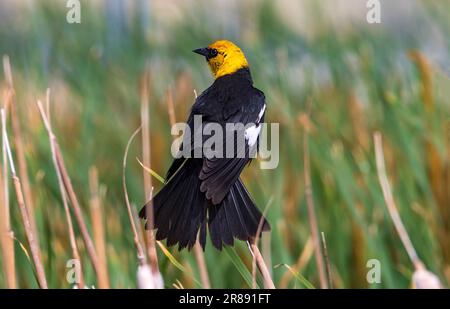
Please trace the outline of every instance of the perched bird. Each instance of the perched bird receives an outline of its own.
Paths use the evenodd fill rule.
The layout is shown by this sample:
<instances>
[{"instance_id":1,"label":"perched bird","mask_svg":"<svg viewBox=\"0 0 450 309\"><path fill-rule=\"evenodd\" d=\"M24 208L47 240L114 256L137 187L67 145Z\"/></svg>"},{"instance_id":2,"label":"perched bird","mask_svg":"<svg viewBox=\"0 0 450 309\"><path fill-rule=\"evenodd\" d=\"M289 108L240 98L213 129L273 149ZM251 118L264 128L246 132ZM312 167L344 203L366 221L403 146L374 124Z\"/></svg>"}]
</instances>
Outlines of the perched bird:
<instances>
[{"instance_id":1,"label":"perched bird","mask_svg":"<svg viewBox=\"0 0 450 309\"><path fill-rule=\"evenodd\" d=\"M238 140L243 137L244 147L232 147L232 157L210 157L203 155L197 157L193 156L195 145L185 137L179 151L186 147L191 146L191 156L183 156L174 160L168 171L164 187L142 209L139 214L141 218L147 218L146 207L153 207L154 225L157 240L167 239L167 246L178 245L180 250L186 247L192 248L198 238L201 245L205 250L207 229L214 247L221 250L224 245L233 245L235 238L245 241L252 241L257 235L258 231L266 231L270 229L269 224L255 205L239 176L244 168L251 160L250 152L258 145L258 139L266 108L264 93L254 87L246 57L239 47L227 40L219 40L204 48L195 49L193 52L204 56L215 78L214 83L198 97L192 107L187 123L193 133L195 116L202 116L202 128L209 123L218 124L223 128L228 124L244 124L246 129L235 131L234 137ZM224 149L224 153L229 150L226 141L228 137L224 137L220 146ZM204 143L205 136L201 135ZM150 228L147 221L146 228Z\"/></svg>"}]
</instances>

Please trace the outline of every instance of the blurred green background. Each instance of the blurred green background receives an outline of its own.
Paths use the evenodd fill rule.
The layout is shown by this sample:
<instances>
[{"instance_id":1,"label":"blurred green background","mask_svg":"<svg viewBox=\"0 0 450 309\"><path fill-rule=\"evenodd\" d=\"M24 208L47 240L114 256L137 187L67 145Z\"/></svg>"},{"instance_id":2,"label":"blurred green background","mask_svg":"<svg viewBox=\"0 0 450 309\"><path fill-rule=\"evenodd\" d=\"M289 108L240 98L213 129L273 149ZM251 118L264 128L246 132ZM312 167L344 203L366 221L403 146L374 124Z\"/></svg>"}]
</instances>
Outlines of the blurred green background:
<instances>
[{"instance_id":1,"label":"blurred green background","mask_svg":"<svg viewBox=\"0 0 450 309\"><path fill-rule=\"evenodd\" d=\"M313 193L320 231L326 236L334 288L406 288L411 286L412 266L389 217L377 177L372 135L376 131L382 132L387 171L400 215L420 257L428 268L437 275L446 287L450 281L450 40L450 1L382 1L382 24L366 23L366 1L118 1L81 1L81 24L66 23L66 1L24 1L2 0L0 4L0 55L9 55L23 136L35 216L44 266L49 286L53 288L71 288L66 279L66 263L71 254L65 217L47 135L35 103L38 98L45 101L46 89L50 87L52 123L88 227L92 235L91 200L88 171L94 167L98 170L110 286L116 288L136 288L137 259L122 190L122 160L127 140L140 123L140 86L145 71L149 72L151 164L153 170L163 176L171 161L170 148L171 142L168 101L173 100L177 122L185 119L194 100L194 89L199 93L211 84L213 79L203 59L190 51L223 37L235 42L246 52L256 87L264 91L267 99L266 121L280 123L280 164L275 170L262 170L254 163L244 173L244 179L260 210L272 201L268 211L272 232L262 238L262 251L270 267L276 287L305 288L306 281L319 288L318 275L311 247L304 183L303 146L304 121L310 97L309 139ZM245 244L239 241L234 250L238 260L207 245L205 257L212 288L243 288L249 287L233 261L250 268L252 259ZM184 287L198 287L199 273L193 252L169 249L185 269L181 270L158 248L159 267L167 288L178 282ZM27 244L13 189L10 184L11 223L14 234L17 287L37 288L32 265L20 244ZM141 138L131 145L126 174L130 200L138 209L145 201L142 169L135 158L142 158ZM87 286L98 286L76 223L75 228ZM381 284L368 284L366 261L377 258L381 264ZM0 77L1 105L5 104L7 86L3 73ZM0 287L7 287L3 270L0 274ZM161 186L157 179L152 179L156 192ZM300 275L291 276L287 264Z\"/></svg>"}]
</instances>

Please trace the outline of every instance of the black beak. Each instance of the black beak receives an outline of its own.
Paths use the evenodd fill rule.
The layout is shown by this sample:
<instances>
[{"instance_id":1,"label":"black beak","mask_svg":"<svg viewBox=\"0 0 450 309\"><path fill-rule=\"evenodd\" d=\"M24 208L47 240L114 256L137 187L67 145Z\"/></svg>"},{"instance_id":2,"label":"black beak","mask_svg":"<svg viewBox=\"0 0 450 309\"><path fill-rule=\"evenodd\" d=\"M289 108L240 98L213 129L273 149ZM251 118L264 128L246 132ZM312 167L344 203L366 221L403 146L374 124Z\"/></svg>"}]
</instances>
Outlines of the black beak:
<instances>
[{"instance_id":1,"label":"black beak","mask_svg":"<svg viewBox=\"0 0 450 309\"><path fill-rule=\"evenodd\" d=\"M193 52L204 56L207 57L209 53L209 49L207 48L201 48L193 50Z\"/></svg>"}]
</instances>

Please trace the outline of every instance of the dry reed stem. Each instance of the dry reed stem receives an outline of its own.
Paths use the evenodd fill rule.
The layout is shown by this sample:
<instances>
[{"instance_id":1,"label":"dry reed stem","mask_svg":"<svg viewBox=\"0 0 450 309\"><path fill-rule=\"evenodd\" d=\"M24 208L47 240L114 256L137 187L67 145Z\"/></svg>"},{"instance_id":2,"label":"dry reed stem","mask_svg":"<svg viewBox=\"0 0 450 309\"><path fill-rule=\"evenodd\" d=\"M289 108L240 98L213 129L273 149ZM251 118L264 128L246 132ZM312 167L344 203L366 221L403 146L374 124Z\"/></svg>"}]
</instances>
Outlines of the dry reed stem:
<instances>
[{"instance_id":1,"label":"dry reed stem","mask_svg":"<svg viewBox=\"0 0 450 309\"><path fill-rule=\"evenodd\" d=\"M133 216L132 207L130 203L127 189L126 184L126 164L129 148L134 138L138 134L142 127L138 127L131 136L127 143L123 159L122 172L122 184L125 201L130 222L132 230L134 244L136 248L138 262L141 267L147 264L147 259L139 239L138 231Z\"/></svg>"},{"instance_id":2,"label":"dry reed stem","mask_svg":"<svg viewBox=\"0 0 450 309\"><path fill-rule=\"evenodd\" d=\"M83 272L83 268L82 264L76 241L76 237L73 228L73 223L71 219L70 212L67 200L62 182L59 178L58 180L59 188L62 196L65 215L68 226L69 236L69 240L71 248L73 258L78 262L79 267L76 268L77 273L76 274L79 281L76 283L77 287L81 289L85 287Z\"/></svg>"},{"instance_id":3,"label":"dry reed stem","mask_svg":"<svg viewBox=\"0 0 450 309\"><path fill-rule=\"evenodd\" d=\"M20 177L24 193L25 203L29 213L31 226L35 235L38 235L34 212L35 211L27 169L27 165L25 157L25 151L23 141L23 137L19 119L17 103L16 102L16 96L13 82L12 71L9 57L5 54L3 57L3 64L5 77L9 90L11 94L9 103L11 114L11 122L13 134L13 140L15 148L17 160L19 176ZM36 241L39 248L39 240L37 237Z\"/></svg>"},{"instance_id":4,"label":"dry reed stem","mask_svg":"<svg viewBox=\"0 0 450 309\"><path fill-rule=\"evenodd\" d=\"M8 172L8 164L5 143L2 143L3 155L3 162L1 182L2 190L2 207L0 215L0 238L2 253L2 264L5 275L6 285L10 289L17 288L17 284L15 272L14 232L12 231L10 219L9 189ZM9 98L12 94L10 90L7 90L5 94L4 107L5 109L9 101Z\"/></svg>"},{"instance_id":5,"label":"dry reed stem","mask_svg":"<svg viewBox=\"0 0 450 309\"><path fill-rule=\"evenodd\" d=\"M303 146L304 154L304 170L305 192L306 199L311 232L311 236L313 240L316 264L319 275L319 279L321 288L324 289L328 288L327 284L325 267L324 264L323 256L321 251L317 218L316 218L312 187L310 167L309 145L308 140L308 130L305 125L304 130ZM309 123L309 111L307 117Z\"/></svg>"},{"instance_id":6,"label":"dry reed stem","mask_svg":"<svg viewBox=\"0 0 450 309\"><path fill-rule=\"evenodd\" d=\"M84 288L84 281L81 260L77 246L75 233L73 227L73 223L71 217L70 210L68 204L67 197L61 176L57 169L57 165L54 147L51 142L51 146L52 158L54 166L56 170L57 178L63 204L66 220L68 226L69 240L71 248L73 258L79 262L80 267L78 269L77 278L79 278L79 282L77 282L78 288Z\"/></svg>"},{"instance_id":7,"label":"dry reed stem","mask_svg":"<svg viewBox=\"0 0 450 309\"><path fill-rule=\"evenodd\" d=\"M145 254L145 249L143 248L145 241L145 237L144 232L145 234L145 229L140 228L140 224L141 220L140 220L138 212L135 206L130 204L131 206L132 218L133 216L134 224L135 224L138 238L138 243L141 244L143 255L144 253L145 263L147 263L147 257ZM128 191L126 193L128 196ZM149 266L146 264L145 264L145 265Z\"/></svg>"},{"instance_id":8,"label":"dry reed stem","mask_svg":"<svg viewBox=\"0 0 450 309\"><path fill-rule=\"evenodd\" d=\"M60 176L72 208L76 220L79 228L89 257L92 265L97 276L98 279L99 275L99 267L98 258L91 238L88 231L77 197L75 193L60 150L59 145L51 127L50 122L45 112L41 102L37 101L38 108L46 129L49 136L51 148L53 149L56 163L56 171Z\"/></svg>"},{"instance_id":9,"label":"dry reed stem","mask_svg":"<svg viewBox=\"0 0 450 309\"><path fill-rule=\"evenodd\" d=\"M137 285L139 289L160 289L164 288L164 282L162 276L160 272L154 272L148 264L138 265L137 276ZM134 206L131 208L134 221L136 226L138 226L140 221L136 208ZM139 243L144 243L143 237L142 228L138 228L138 235Z\"/></svg>"},{"instance_id":10,"label":"dry reed stem","mask_svg":"<svg viewBox=\"0 0 450 309\"><path fill-rule=\"evenodd\" d=\"M37 234L35 235L31 225L28 211L25 205L23 191L20 179L16 174L16 171L10 147L6 130L6 123L5 112L3 108L1 110L2 132L4 147L6 151L8 158L10 170L15 190L17 201L19 208L26 235L30 249L32 258L35 268L39 286L44 289L48 288L43 265L40 256L39 251L39 247L36 241Z\"/></svg>"},{"instance_id":11,"label":"dry reed stem","mask_svg":"<svg viewBox=\"0 0 450 309\"><path fill-rule=\"evenodd\" d=\"M91 194L90 203L90 207L94 242L95 248L98 256L99 266L100 273L98 279L98 287L101 289L106 289L110 288L107 262L106 253L106 248L104 230L104 219L98 177L98 173L96 167L91 167L89 171L89 178L90 196Z\"/></svg>"},{"instance_id":12,"label":"dry reed stem","mask_svg":"<svg viewBox=\"0 0 450 309\"><path fill-rule=\"evenodd\" d=\"M134 219L136 214L130 203L127 189L126 184L126 177L125 172L128 153L131 143L135 137L141 129L139 126L134 132L128 141L126 147L123 159L122 172L122 183L125 200L128 214L132 230L133 236L133 240L136 248L137 254L138 264L137 279L138 287L142 289L157 288L163 288L163 279L159 271L156 272L152 270L150 266L148 265L147 260L145 253L141 244L141 240L140 235L138 232L137 225L138 219Z\"/></svg>"},{"instance_id":13,"label":"dry reed stem","mask_svg":"<svg viewBox=\"0 0 450 309\"><path fill-rule=\"evenodd\" d=\"M330 264L328 252L326 242L325 235L322 231L321 233L321 239L323 256L325 261L326 269L326 275L328 284L328 288L333 288L332 279L331 265Z\"/></svg>"},{"instance_id":14,"label":"dry reed stem","mask_svg":"<svg viewBox=\"0 0 450 309\"><path fill-rule=\"evenodd\" d=\"M52 161L55 168L56 173L60 192L65 214L66 221L68 226L69 240L71 248L72 254L73 259L77 260L80 266L76 268L77 274L77 278L80 280L76 284L78 288L84 288L85 284L84 283L83 269L79 252L76 241L76 238L70 213L67 197L61 176L61 175L58 171L54 145L49 135L49 139L52 156ZM50 91L51 90L47 89L46 102L47 109L47 113L49 112L50 98ZM49 121L48 125L51 131L51 124L49 116L47 116Z\"/></svg>"},{"instance_id":15,"label":"dry reed stem","mask_svg":"<svg viewBox=\"0 0 450 309\"><path fill-rule=\"evenodd\" d=\"M63 158L58 145L55 138L55 151L58 168L61 174L64 186L69 197L70 205L72 205L73 211L85 245L87 251L97 277L99 276L99 269L98 258L91 238L84 219L83 214L71 182L69 175L65 166Z\"/></svg>"},{"instance_id":16,"label":"dry reed stem","mask_svg":"<svg viewBox=\"0 0 450 309\"><path fill-rule=\"evenodd\" d=\"M386 174L382 144L382 137L380 132L376 132L374 135L375 152L376 160L376 164L379 181L383 194L389 214L392 220L398 234L406 250L411 261L414 265L417 270L422 264L414 248L407 232L402 222L396 207L394 199L390 188L389 181Z\"/></svg>"},{"instance_id":17,"label":"dry reed stem","mask_svg":"<svg viewBox=\"0 0 450 309\"><path fill-rule=\"evenodd\" d=\"M262 276L263 274L264 284L265 288L275 288L271 277L271 273L264 260L263 256L260 253L261 259L259 262L265 264L261 266L259 264L257 269L260 269ZM258 224L256 236L252 243L257 247L262 230L264 223L264 219L270 206L272 203L274 197L271 197L264 210ZM256 260L257 255L251 250L252 247L249 243L249 248L252 255L252 288L256 290L256 267L258 263L257 258ZM268 276L262 272L266 269L268 273Z\"/></svg>"},{"instance_id":18,"label":"dry reed stem","mask_svg":"<svg viewBox=\"0 0 450 309\"><path fill-rule=\"evenodd\" d=\"M427 270L425 266L419 258L401 219L396 206L390 186L386 171L383 152L382 137L381 132L375 132L374 137L375 151L377 172L380 184L389 214L402 243L405 248L410 259L415 268L415 271L413 275L413 283L416 288L441 288L442 286L437 276Z\"/></svg>"},{"instance_id":19,"label":"dry reed stem","mask_svg":"<svg viewBox=\"0 0 450 309\"><path fill-rule=\"evenodd\" d=\"M248 245L251 253L255 262L258 267L263 278L264 287L267 289L275 289L275 286L272 279L269 271L267 267L256 243L252 242L252 243L248 242Z\"/></svg>"},{"instance_id":20,"label":"dry reed stem","mask_svg":"<svg viewBox=\"0 0 450 309\"><path fill-rule=\"evenodd\" d=\"M85 284L84 283L84 279L82 267L81 260L76 241L76 237L74 232L73 225L67 200L67 195L66 197L64 186L62 182L61 177L59 173L57 173L58 182L60 193L61 191L61 196L63 203L66 220L68 226L69 240L71 248L73 259L78 261L80 267L76 267L77 273L77 277L80 281L76 283L79 288L84 288ZM54 164L56 168L56 160L54 159ZM51 156L54 158L54 154Z\"/></svg>"},{"instance_id":21,"label":"dry reed stem","mask_svg":"<svg viewBox=\"0 0 450 309\"><path fill-rule=\"evenodd\" d=\"M150 168L151 165L150 123L149 110L149 94L150 74L148 64L141 80L141 106L142 146L143 163ZM153 273L159 273L158 261L157 256L154 233L153 230L154 223L153 212L153 207L146 207L146 213L148 230L145 230L145 236L148 259L151 269ZM143 171L144 187L145 199L151 200L153 188L151 175L144 170Z\"/></svg>"}]
</instances>

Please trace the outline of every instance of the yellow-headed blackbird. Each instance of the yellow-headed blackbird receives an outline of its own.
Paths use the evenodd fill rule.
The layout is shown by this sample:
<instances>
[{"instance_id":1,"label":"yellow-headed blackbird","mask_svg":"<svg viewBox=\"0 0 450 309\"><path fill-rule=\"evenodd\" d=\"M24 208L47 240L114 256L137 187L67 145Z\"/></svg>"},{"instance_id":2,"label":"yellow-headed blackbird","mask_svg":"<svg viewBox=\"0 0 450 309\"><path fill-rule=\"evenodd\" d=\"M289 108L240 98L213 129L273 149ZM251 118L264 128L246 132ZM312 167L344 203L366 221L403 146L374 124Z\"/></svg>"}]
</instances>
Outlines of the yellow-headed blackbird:
<instances>
[{"instance_id":1,"label":"yellow-headed blackbird","mask_svg":"<svg viewBox=\"0 0 450 309\"><path fill-rule=\"evenodd\" d=\"M259 230L264 231L271 229L268 223L256 206L239 177L243 169L251 160L250 152L252 148L258 147L258 139L266 108L264 93L254 87L247 60L239 47L227 40L219 40L206 47L194 50L194 52L204 56L215 78L214 83L196 99L187 122L188 126L194 131L194 116L202 116L202 128L211 123L220 125L223 129L228 124L244 124L246 129L235 131L234 139L244 138L243 152L239 153L239 148L227 144L227 137L222 139L223 143L222 148L225 154L232 147L232 156L225 155L214 157L202 155L195 157L195 143L184 138L181 148L190 146L190 156L185 155L175 159L168 171L164 187L143 208L139 214L141 218L146 218L146 207L153 205L154 225L157 240L167 239L167 246L178 244L180 250L185 247L192 248L198 238L204 250L206 242L206 230L208 229L213 246L220 250L223 245L233 245L235 238L252 242ZM202 135L201 142L205 143L205 136Z\"/></svg>"}]
</instances>

